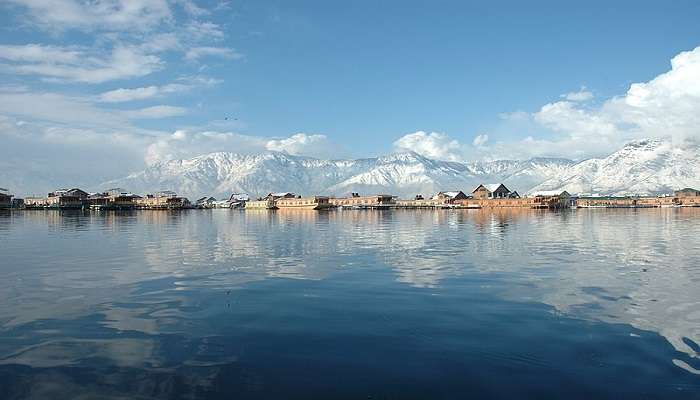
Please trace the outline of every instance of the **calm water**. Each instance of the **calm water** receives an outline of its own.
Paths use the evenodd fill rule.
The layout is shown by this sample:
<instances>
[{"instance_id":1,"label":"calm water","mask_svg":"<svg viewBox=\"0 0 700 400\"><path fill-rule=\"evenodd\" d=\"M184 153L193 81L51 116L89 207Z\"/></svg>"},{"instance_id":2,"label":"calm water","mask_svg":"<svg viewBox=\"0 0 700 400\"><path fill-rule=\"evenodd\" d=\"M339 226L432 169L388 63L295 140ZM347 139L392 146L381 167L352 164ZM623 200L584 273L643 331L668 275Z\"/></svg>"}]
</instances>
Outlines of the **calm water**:
<instances>
[{"instance_id":1,"label":"calm water","mask_svg":"<svg viewBox=\"0 0 700 400\"><path fill-rule=\"evenodd\" d=\"M95 213L39 211L0 213L0 399L129 398L269 398L436 399L493 398L615 398L700 399L700 209L649 209L645 210L574 210L563 212L507 211L417 211L247 212L228 210L169 212Z\"/></svg>"}]
</instances>

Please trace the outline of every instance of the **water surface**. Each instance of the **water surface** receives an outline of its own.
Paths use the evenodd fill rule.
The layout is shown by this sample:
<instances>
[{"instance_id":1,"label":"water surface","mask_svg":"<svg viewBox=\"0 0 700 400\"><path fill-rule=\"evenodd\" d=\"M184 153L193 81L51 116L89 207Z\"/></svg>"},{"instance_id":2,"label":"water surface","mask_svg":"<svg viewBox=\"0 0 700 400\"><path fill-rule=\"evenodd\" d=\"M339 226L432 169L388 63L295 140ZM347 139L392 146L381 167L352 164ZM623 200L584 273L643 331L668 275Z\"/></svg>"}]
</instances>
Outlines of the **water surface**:
<instances>
[{"instance_id":1,"label":"water surface","mask_svg":"<svg viewBox=\"0 0 700 400\"><path fill-rule=\"evenodd\" d=\"M629 209L625 210L505 211L453 210L419 211L238 211L234 210L140 211L121 213L34 211L0 213L0 399L87 398L118 399L258 398L447 399L480 398L609 398L700 399L700 209Z\"/></svg>"}]
</instances>

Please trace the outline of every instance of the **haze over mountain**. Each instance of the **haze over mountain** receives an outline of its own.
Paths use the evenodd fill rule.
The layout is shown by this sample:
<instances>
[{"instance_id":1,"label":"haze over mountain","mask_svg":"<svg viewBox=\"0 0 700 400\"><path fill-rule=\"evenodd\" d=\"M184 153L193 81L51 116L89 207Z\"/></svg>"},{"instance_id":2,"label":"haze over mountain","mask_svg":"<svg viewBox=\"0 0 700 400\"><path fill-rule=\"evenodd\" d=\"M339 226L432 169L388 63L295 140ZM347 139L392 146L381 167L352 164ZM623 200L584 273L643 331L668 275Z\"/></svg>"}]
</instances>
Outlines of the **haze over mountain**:
<instances>
[{"instance_id":1,"label":"haze over mountain","mask_svg":"<svg viewBox=\"0 0 700 400\"><path fill-rule=\"evenodd\" d=\"M125 177L103 183L101 187L123 187L141 194L167 188L190 197L203 195L226 196L233 192L243 192L258 196L275 191L290 191L301 194L344 195L354 191L367 194L388 193L409 198L417 194L431 195L441 190L471 190L480 183L501 182L523 194L537 190L566 190L573 194L584 193L615 194L650 194L665 193L684 186L700 186L700 153L697 143L686 142L681 146L674 146L670 140L649 139L632 142L608 157L577 162L560 158L535 158L523 161L517 160L482 161L466 163L434 160L413 152L397 153L381 157L351 160L325 160L273 152L250 155L241 155L225 152L210 153L189 159L158 162L144 170Z\"/></svg>"}]
</instances>

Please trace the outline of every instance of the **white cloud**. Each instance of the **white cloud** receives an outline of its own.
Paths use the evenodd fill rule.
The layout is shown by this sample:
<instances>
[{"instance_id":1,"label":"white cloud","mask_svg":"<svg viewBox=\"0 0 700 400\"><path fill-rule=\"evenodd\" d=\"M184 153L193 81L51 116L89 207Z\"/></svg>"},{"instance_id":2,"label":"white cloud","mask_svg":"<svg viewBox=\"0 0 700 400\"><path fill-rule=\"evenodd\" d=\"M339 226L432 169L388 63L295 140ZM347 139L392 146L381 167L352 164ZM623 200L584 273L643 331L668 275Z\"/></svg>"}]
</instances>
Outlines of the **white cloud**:
<instances>
[{"instance_id":1,"label":"white cloud","mask_svg":"<svg viewBox=\"0 0 700 400\"><path fill-rule=\"evenodd\" d=\"M34 92L15 90L0 91L0 110L3 114L35 121L49 122L55 124L63 124L75 127L129 127L128 121L121 115L97 108L88 99L47 92Z\"/></svg>"},{"instance_id":2,"label":"white cloud","mask_svg":"<svg viewBox=\"0 0 700 400\"><path fill-rule=\"evenodd\" d=\"M134 88L120 88L105 92L99 95L99 101L113 103L147 99L167 94L187 91L192 87L189 85L175 83L161 86L153 86Z\"/></svg>"},{"instance_id":3,"label":"white cloud","mask_svg":"<svg viewBox=\"0 0 700 400\"><path fill-rule=\"evenodd\" d=\"M700 137L700 46L690 51L680 53L671 60L671 69L646 82L632 84L626 94L609 99L598 106L593 107L581 102L588 95L583 95L565 96L570 99L547 104L531 115L535 122L553 132L554 136L550 138L532 138L521 143L513 143L514 146L529 146L533 153L552 153L557 151L559 155L581 158L608 154L632 139L655 137L672 137L677 141Z\"/></svg>"},{"instance_id":4,"label":"white cloud","mask_svg":"<svg viewBox=\"0 0 700 400\"><path fill-rule=\"evenodd\" d=\"M299 133L283 139L271 139L257 136L245 135L232 132L200 131L187 130L183 129L168 135L162 136L149 145L146 153L145 160L148 164L177 159L185 159L213 152L231 152L241 154L253 154L268 151L280 151L295 155L314 156L328 156L333 149L325 135L310 135Z\"/></svg>"},{"instance_id":5,"label":"white cloud","mask_svg":"<svg viewBox=\"0 0 700 400\"><path fill-rule=\"evenodd\" d=\"M0 58L14 62L65 63L78 63L83 55L81 51L74 48L67 48L62 47L37 44L27 44L25 45L0 45Z\"/></svg>"},{"instance_id":6,"label":"white cloud","mask_svg":"<svg viewBox=\"0 0 700 400\"><path fill-rule=\"evenodd\" d=\"M269 140L266 144L266 150L285 152L294 155L303 155L319 157L329 156L334 152L328 139L325 135L317 134L308 135L304 133L298 133L287 138Z\"/></svg>"},{"instance_id":7,"label":"white cloud","mask_svg":"<svg viewBox=\"0 0 700 400\"><path fill-rule=\"evenodd\" d=\"M0 58L11 62L3 67L19 74L37 75L62 80L92 83L100 83L112 80L144 76L162 68L163 63L157 56L145 54L139 48L119 45L114 47L109 55L89 53L81 49L30 44L17 46L1 46L0 51Z\"/></svg>"},{"instance_id":8,"label":"white cloud","mask_svg":"<svg viewBox=\"0 0 700 400\"><path fill-rule=\"evenodd\" d=\"M124 111L126 115L130 118L137 119L155 119L186 115L188 109L180 107L165 105L158 105L135 110Z\"/></svg>"},{"instance_id":9,"label":"white cloud","mask_svg":"<svg viewBox=\"0 0 700 400\"><path fill-rule=\"evenodd\" d=\"M166 0L93 0L89 1L67 0L6 0L26 9L30 18L40 26L48 30L78 29L87 31L100 30L136 30L143 31L151 29L162 23L172 20L173 14Z\"/></svg>"},{"instance_id":10,"label":"white cloud","mask_svg":"<svg viewBox=\"0 0 700 400\"><path fill-rule=\"evenodd\" d=\"M580 102L587 101L593 99L594 95L591 91L587 90L584 85L580 90L575 92L571 92L561 95L560 97L573 102Z\"/></svg>"},{"instance_id":11,"label":"white cloud","mask_svg":"<svg viewBox=\"0 0 700 400\"><path fill-rule=\"evenodd\" d=\"M259 137L243 135L231 132L218 132L208 131L200 132L185 130L178 130L171 134L159 138L147 148L145 159L147 164L177 159L184 159L213 152L229 151L241 154L261 152L265 150L266 140Z\"/></svg>"},{"instance_id":12,"label":"white cloud","mask_svg":"<svg viewBox=\"0 0 700 400\"><path fill-rule=\"evenodd\" d=\"M187 33L196 39L208 39L219 40L224 38L224 33L221 29L220 26L214 23L205 21L192 21L187 25L186 29Z\"/></svg>"},{"instance_id":13,"label":"white cloud","mask_svg":"<svg viewBox=\"0 0 700 400\"><path fill-rule=\"evenodd\" d=\"M427 157L441 160L456 161L464 160L467 149L464 145L445 134L436 132L427 133L423 131L419 131L405 135L394 142L394 148L398 151L412 151Z\"/></svg>"},{"instance_id":14,"label":"white cloud","mask_svg":"<svg viewBox=\"0 0 700 400\"><path fill-rule=\"evenodd\" d=\"M243 55L230 48L220 47L212 47L204 46L202 47L194 47L188 50L185 55L186 59L194 61L198 60L199 58L212 56L225 58L230 59L239 59L243 58Z\"/></svg>"},{"instance_id":15,"label":"white cloud","mask_svg":"<svg viewBox=\"0 0 700 400\"><path fill-rule=\"evenodd\" d=\"M480 134L475 137L472 142L473 146L477 147L481 147L485 146L489 138L490 137L486 134Z\"/></svg>"}]
</instances>

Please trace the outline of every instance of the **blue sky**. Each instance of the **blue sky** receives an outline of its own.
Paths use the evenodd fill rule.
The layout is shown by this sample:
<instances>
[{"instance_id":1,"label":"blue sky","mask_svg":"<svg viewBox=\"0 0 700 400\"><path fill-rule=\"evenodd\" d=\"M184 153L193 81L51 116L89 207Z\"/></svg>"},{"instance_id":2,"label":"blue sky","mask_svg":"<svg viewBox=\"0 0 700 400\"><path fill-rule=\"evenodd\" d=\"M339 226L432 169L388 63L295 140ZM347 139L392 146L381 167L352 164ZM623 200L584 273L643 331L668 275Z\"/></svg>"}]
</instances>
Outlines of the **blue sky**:
<instances>
[{"instance_id":1,"label":"blue sky","mask_svg":"<svg viewBox=\"0 0 700 400\"><path fill-rule=\"evenodd\" d=\"M0 5L0 132L6 145L0 152L5 164L30 159L36 177L77 170L56 153L82 159L97 176L117 176L154 162L215 151L252 152L274 150L319 157L369 157L398 150L414 150L435 158L458 160L560 156L579 159L607 154L629 139L647 136L695 137L693 111L700 113L697 88L700 53L700 1L592 1L579 3L556 1L423 2L403 1L293 1L99 0L9 0Z\"/></svg>"}]
</instances>

